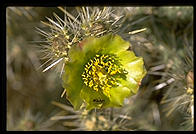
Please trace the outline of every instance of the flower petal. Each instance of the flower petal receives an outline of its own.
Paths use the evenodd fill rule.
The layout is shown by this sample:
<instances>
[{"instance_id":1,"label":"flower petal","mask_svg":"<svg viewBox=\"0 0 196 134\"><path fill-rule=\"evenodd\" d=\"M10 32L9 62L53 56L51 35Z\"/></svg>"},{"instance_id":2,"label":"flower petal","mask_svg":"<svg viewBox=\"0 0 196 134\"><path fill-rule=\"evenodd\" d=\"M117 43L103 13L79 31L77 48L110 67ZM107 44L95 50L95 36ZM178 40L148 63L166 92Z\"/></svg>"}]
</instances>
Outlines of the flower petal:
<instances>
[{"instance_id":1,"label":"flower petal","mask_svg":"<svg viewBox=\"0 0 196 134\"><path fill-rule=\"evenodd\" d=\"M129 96L130 96L130 89L122 85L121 85L117 87L115 87L110 89L110 96L111 94L110 99L110 103L104 106L104 108L111 107L119 107L123 105L124 99L125 98Z\"/></svg>"},{"instance_id":2,"label":"flower petal","mask_svg":"<svg viewBox=\"0 0 196 134\"><path fill-rule=\"evenodd\" d=\"M136 58L132 61L131 62L126 64L127 65L124 65L125 68L128 72L130 76L130 77L134 78L137 82L141 82L142 78L146 75L146 70L144 66L144 62L142 57L138 57Z\"/></svg>"},{"instance_id":3,"label":"flower petal","mask_svg":"<svg viewBox=\"0 0 196 134\"><path fill-rule=\"evenodd\" d=\"M125 68L126 72L127 70L129 74L129 78L130 77L134 78L137 82L140 82L142 78L146 75L146 70L144 66L144 62L142 57L136 57L133 51L124 51L120 53L119 52L118 57L119 57L121 62Z\"/></svg>"},{"instance_id":4,"label":"flower petal","mask_svg":"<svg viewBox=\"0 0 196 134\"><path fill-rule=\"evenodd\" d=\"M94 89L89 88L85 86L84 85L81 91L81 95L80 93L82 99L84 99L84 101L85 101L87 105L86 109L91 110L89 109L97 108L99 109L103 107L103 105L105 105L109 103L109 101L108 97L105 96L102 92L93 90Z\"/></svg>"},{"instance_id":5,"label":"flower petal","mask_svg":"<svg viewBox=\"0 0 196 134\"><path fill-rule=\"evenodd\" d=\"M84 41L85 43L82 48L86 54L88 51L89 55L91 53L100 53L100 52L104 54L105 53L111 53L116 54L122 51L124 51L128 49L130 44L126 41L121 38L120 36L112 34L109 34L99 38L95 38L91 37L87 39Z\"/></svg>"},{"instance_id":6,"label":"flower petal","mask_svg":"<svg viewBox=\"0 0 196 134\"><path fill-rule=\"evenodd\" d=\"M77 45L73 46L72 46L68 53L69 57L71 62L75 61L79 62L83 62L84 59L85 61L84 56L85 58L84 52L82 52L81 48Z\"/></svg>"},{"instance_id":7,"label":"flower petal","mask_svg":"<svg viewBox=\"0 0 196 134\"><path fill-rule=\"evenodd\" d=\"M121 84L126 87L129 88L131 93L129 94L132 95L136 94L139 88L139 83L136 81L135 81L128 73L127 78L126 80L121 80Z\"/></svg>"},{"instance_id":8,"label":"flower petal","mask_svg":"<svg viewBox=\"0 0 196 134\"><path fill-rule=\"evenodd\" d=\"M80 63L75 61L76 62L71 62L67 64L66 63L65 69L65 73L64 73L62 78L63 80L63 86L66 90L67 99L71 102L74 107L75 110L78 110L80 107L83 101L82 100L80 96L80 92L82 88L83 84L83 82L81 78L81 74L82 70L81 65Z\"/></svg>"},{"instance_id":9,"label":"flower petal","mask_svg":"<svg viewBox=\"0 0 196 134\"><path fill-rule=\"evenodd\" d=\"M105 43L104 45L105 49L110 50L108 51L106 52L117 54L128 49L130 45L130 43L124 40L118 35L112 35L114 36L110 35L113 37L110 37L109 42Z\"/></svg>"},{"instance_id":10,"label":"flower petal","mask_svg":"<svg viewBox=\"0 0 196 134\"><path fill-rule=\"evenodd\" d=\"M120 62L124 65L128 63L129 63L137 58L134 53L133 51L123 51L117 54L119 55L116 55L120 58Z\"/></svg>"}]
</instances>

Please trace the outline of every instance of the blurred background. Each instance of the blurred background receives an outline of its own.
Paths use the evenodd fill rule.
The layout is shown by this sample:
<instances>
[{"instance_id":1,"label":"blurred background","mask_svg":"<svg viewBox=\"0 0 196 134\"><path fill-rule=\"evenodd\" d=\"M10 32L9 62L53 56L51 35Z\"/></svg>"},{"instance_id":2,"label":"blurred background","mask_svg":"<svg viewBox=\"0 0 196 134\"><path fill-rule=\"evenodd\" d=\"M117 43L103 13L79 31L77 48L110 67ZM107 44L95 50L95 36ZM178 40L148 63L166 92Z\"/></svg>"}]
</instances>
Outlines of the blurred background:
<instances>
[{"instance_id":1,"label":"blurred background","mask_svg":"<svg viewBox=\"0 0 196 134\"><path fill-rule=\"evenodd\" d=\"M118 108L111 108L100 110L93 110L89 111L83 110L77 111L73 111L72 106L65 97L61 98L63 90L60 76L55 72L53 68L43 73L40 67L44 62L40 57L39 49L40 41L44 38L40 34L36 32L36 27L47 30L48 27L42 24L41 21L48 21L45 17L54 18L53 12L63 19L64 13L56 7L7 7L6 12L6 32L7 36L6 53L7 70L6 74L7 80L7 130L17 130L28 131L37 130L39 131L44 130L48 131L53 130L57 131L68 130L98 130L121 131L136 131L140 130L145 131L170 130L193 131L194 117L194 105L193 52L193 7L189 6L181 6L179 7L113 7L114 13L124 15L118 34L130 42L137 56L142 56L144 60L146 68L148 72L143 81L138 93L130 98L126 99L124 107ZM66 7L67 11L71 14L75 13L75 7ZM142 32L132 32L143 28L147 29Z\"/></svg>"}]
</instances>

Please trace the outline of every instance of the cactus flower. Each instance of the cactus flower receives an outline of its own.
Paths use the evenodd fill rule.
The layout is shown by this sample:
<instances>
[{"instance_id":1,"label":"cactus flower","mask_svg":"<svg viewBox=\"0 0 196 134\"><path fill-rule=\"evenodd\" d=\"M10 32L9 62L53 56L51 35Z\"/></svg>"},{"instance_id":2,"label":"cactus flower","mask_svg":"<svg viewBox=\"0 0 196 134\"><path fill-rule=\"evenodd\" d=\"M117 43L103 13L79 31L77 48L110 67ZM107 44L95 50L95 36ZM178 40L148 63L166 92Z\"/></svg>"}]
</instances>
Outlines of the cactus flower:
<instances>
[{"instance_id":1,"label":"cactus flower","mask_svg":"<svg viewBox=\"0 0 196 134\"><path fill-rule=\"evenodd\" d=\"M135 56L134 52L127 49L130 47L130 43L124 40L118 35L108 34L99 38L94 37L90 37L85 39L70 49L68 55L70 59L64 68L64 73L62 77L63 81L63 86L66 90L66 96L73 106L75 110L78 110L84 102L86 105L86 109L98 108L98 109L110 107L118 107L122 106L125 98L133 95L137 93L140 83L142 79L146 74L146 70L144 66L144 62L142 57Z\"/></svg>"}]
</instances>

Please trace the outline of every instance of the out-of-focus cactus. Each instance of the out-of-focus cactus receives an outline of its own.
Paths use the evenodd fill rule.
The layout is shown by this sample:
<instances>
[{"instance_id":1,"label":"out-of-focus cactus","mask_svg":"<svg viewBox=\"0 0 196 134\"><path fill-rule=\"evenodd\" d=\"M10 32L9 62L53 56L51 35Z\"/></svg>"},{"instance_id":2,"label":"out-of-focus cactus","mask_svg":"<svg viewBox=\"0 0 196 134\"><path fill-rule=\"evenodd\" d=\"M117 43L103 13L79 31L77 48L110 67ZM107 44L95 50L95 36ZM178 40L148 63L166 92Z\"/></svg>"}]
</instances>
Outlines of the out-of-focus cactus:
<instances>
[{"instance_id":1,"label":"out-of-focus cactus","mask_svg":"<svg viewBox=\"0 0 196 134\"><path fill-rule=\"evenodd\" d=\"M56 8L22 7L8 7L7 10L7 102L7 130L109 130L114 131L123 130L127 131L142 130L193 130L194 108L194 81L193 76L194 72L193 67L193 8L189 6L183 7L114 7L106 9L99 7L91 7L87 8L77 7ZM136 56L142 56L144 61L145 66L148 71L140 86L137 94L124 100L124 106L118 108L96 109L88 111L83 108L78 111L74 111L71 104L65 97L60 98L62 92L62 96L66 95L62 88L60 79L56 73L49 69L57 65L61 73L65 73L62 70L61 58L67 57L64 51L68 52L69 47L58 47L58 44L72 43L76 44L91 35L99 38L111 32L118 33L124 40L128 41L133 45L129 49L134 51ZM37 54L35 49L31 47L36 44L40 44L41 40L41 53ZM36 26L44 36L42 37L34 31ZM65 28L69 29L66 34L63 22L67 24ZM94 18L89 16L92 12ZM43 68L44 73L41 73L41 68ZM39 54L43 54L41 60ZM41 115L41 120L38 119ZM47 62L51 58L53 59Z\"/></svg>"}]
</instances>

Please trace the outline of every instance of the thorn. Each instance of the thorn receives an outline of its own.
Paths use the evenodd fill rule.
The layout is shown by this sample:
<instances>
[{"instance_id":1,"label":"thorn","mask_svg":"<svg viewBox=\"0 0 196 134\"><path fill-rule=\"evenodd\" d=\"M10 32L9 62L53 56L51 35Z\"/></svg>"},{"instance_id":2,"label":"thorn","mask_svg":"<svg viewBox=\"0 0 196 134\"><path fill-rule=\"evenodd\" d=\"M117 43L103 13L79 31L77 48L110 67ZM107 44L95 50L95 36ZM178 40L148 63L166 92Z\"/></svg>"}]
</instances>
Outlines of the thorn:
<instances>
[{"instance_id":1,"label":"thorn","mask_svg":"<svg viewBox=\"0 0 196 134\"><path fill-rule=\"evenodd\" d=\"M63 58L60 58L60 59L56 61L46 68L41 72L44 72L48 70L60 62Z\"/></svg>"},{"instance_id":2,"label":"thorn","mask_svg":"<svg viewBox=\"0 0 196 134\"><path fill-rule=\"evenodd\" d=\"M66 92L66 90L65 88L62 94L61 95L61 99L63 97Z\"/></svg>"},{"instance_id":3,"label":"thorn","mask_svg":"<svg viewBox=\"0 0 196 134\"><path fill-rule=\"evenodd\" d=\"M136 30L128 33L128 34L132 34L131 35L139 33L144 31L148 29L147 28L143 28L143 29Z\"/></svg>"}]
</instances>

